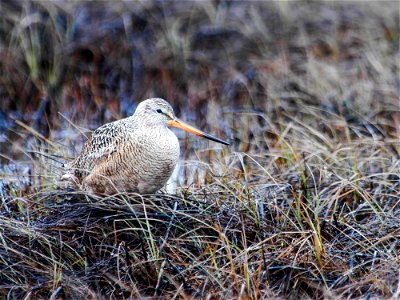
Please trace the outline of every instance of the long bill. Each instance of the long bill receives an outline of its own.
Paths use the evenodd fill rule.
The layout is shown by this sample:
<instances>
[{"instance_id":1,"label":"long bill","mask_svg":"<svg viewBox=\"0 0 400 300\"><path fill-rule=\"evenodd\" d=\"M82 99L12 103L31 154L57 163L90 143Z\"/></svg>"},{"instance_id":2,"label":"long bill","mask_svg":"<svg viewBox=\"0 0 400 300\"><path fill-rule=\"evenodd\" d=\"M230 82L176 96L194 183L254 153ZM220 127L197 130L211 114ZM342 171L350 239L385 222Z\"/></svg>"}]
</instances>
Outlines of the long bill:
<instances>
[{"instance_id":1,"label":"long bill","mask_svg":"<svg viewBox=\"0 0 400 300\"><path fill-rule=\"evenodd\" d=\"M178 128L186 131L193 134L206 138L213 141L227 145L229 145L229 143L223 140L217 138L204 132L189 125L177 119L174 119L168 122L169 127L170 126Z\"/></svg>"}]
</instances>

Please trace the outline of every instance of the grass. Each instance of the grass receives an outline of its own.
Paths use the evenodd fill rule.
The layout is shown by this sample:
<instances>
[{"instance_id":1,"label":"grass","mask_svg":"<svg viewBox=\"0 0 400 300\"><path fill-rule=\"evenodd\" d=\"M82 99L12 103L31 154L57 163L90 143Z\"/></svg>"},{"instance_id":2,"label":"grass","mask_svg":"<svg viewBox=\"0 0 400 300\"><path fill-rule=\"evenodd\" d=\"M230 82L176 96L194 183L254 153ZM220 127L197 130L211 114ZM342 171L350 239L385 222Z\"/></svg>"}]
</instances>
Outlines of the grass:
<instances>
[{"instance_id":1,"label":"grass","mask_svg":"<svg viewBox=\"0 0 400 300\"><path fill-rule=\"evenodd\" d=\"M161 3L143 2L93 5L81 3L37 3L1 4L0 45L0 90L3 99L0 104L1 159L0 174L0 296L5 298L96 299L147 298L340 299L373 298L397 299L400 294L400 197L399 98L398 85L399 21L397 3L393 2L308 2L221 2L204 2ZM184 119L232 142L230 147L222 147L178 132L183 151L181 165L165 190L155 195L121 194L105 197L87 195L57 187L63 163L78 153L89 128L131 114L137 101L155 95L168 99Z\"/></svg>"}]
</instances>

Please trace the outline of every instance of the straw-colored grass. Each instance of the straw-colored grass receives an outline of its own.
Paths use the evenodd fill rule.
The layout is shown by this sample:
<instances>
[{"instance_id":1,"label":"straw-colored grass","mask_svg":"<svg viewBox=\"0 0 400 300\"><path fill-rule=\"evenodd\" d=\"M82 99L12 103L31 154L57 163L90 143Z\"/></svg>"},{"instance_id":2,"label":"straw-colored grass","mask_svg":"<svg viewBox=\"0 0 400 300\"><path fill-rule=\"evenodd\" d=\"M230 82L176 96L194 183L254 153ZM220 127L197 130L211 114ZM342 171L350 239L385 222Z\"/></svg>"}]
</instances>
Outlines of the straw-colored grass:
<instances>
[{"instance_id":1,"label":"straw-colored grass","mask_svg":"<svg viewBox=\"0 0 400 300\"><path fill-rule=\"evenodd\" d=\"M1 137L0 200L0 298L19 299L113 299L132 298L311 299L400 298L400 160L399 47L399 10L395 2L378 3L278 2L203 2L133 3L103 4L98 7L80 3L37 3L1 4L0 38L1 69L0 86L4 96L0 106L7 129ZM91 128L133 112L135 101L154 95L170 100L184 119L232 142L231 146L224 147L177 132L182 144L182 161L165 189L155 195L119 194L111 196L95 196L59 187L58 180L63 171L62 164L78 153Z\"/></svg>"}]
</instances>

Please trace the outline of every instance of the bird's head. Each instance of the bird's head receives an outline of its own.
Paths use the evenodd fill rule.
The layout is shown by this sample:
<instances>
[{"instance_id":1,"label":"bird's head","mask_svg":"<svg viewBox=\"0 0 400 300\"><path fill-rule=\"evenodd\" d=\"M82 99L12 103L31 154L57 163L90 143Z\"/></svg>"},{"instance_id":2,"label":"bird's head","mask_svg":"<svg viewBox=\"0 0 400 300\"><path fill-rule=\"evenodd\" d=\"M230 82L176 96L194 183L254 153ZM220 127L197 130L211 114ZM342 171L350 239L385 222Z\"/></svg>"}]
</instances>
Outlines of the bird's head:
<instances>
[{"instance_id":1,"label":"bird's head","mask_svg":"<svg viewBox=\"0 0 400 300\"><path fill-rule=\"evenodd\" d=\"M229 143L208 134L185 123L177 118L174 113L173 109L169 103L164 100L160 98L151 98L141 102L138 106L134 114L134 116L138 118L143 122L150 126L167 126L179 128L186 131L191 133L208 139L222 144L229 145Z\"/></svg>"}]
</instances>

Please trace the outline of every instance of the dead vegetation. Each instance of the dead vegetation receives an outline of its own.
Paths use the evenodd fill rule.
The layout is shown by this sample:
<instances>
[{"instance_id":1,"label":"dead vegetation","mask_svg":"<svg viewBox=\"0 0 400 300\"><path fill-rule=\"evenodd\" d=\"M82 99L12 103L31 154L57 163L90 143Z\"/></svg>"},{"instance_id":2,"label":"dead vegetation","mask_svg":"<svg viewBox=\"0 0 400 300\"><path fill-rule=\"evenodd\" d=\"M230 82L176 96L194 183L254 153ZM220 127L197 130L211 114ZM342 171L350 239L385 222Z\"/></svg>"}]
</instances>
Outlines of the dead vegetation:
<instances>
[{"instance_id":1,"label":"dead vegetation","mask_svg":"<svg viewBox=\"0 0 400 300\"><path fill-rule=\"evenodd\" d=\"M341 3L257 2L203 2L146 3L91 4L2 3L1 41L0 112L1 147L0 190L0 297L14 299L189 298L313 299L400 298L400 145L399 64L399 10L396 2ZM99 124L132 113L134 102L154 95L163 97L174 103L181 116L231 139L231 148L212 148L192 137L180 136L185 157L166 190L175 192L144 196L121 194L108 197L95 197L55 187L62 170L61 163L77 153L86 133L81 127L95 128Z\"/></svg>"}]
</instances>

